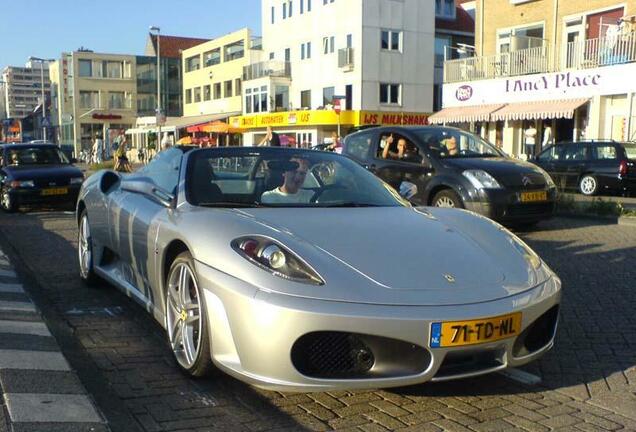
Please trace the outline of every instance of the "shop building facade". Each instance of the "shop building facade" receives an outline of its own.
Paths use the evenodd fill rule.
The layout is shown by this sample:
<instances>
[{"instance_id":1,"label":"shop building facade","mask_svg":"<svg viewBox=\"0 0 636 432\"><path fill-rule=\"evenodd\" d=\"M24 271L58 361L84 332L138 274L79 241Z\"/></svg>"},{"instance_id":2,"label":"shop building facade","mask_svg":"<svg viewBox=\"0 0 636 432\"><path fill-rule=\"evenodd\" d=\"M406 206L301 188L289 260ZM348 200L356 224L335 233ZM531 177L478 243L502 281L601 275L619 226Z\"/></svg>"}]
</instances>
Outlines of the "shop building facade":
<instances>
[{"instance_id":1,"label":"shop building facade","mask_svg":"<svg viewBox=\"0 0 636 432\"><path fill-rule=\"evenodd\" d=\"M477 57L446 61L444 67L444 109L431 117L431 122L451 124L475 130L514 156L527 157L537 153L552 142L588 139L632 140L635 136L634 97L636 84L632 78L636 72L636 1L589 0L584 2L571 2L552 0L521 1L516 0L477 1L476 27Z\"/></svg>"},{"instance_id":2,"label":"shop building facade","mask_svg":"<svg viewBox=\"0 0 636 432\"><path fill-rule=\"evenodd\" d=\"M265 137L266 127L270 126L291 145L309 147L330 141L332 132L340 131L341 136L354 126L400 122L424 123L433 106L433 72L435 9L434 0L327 0L262 0L263 58L245 67L243 73L243 115L231 118L231 126L243 129L244 145L256 145ZM338 103L341 109L338 115L334 109Z\"/></svg>"}]
</instances>

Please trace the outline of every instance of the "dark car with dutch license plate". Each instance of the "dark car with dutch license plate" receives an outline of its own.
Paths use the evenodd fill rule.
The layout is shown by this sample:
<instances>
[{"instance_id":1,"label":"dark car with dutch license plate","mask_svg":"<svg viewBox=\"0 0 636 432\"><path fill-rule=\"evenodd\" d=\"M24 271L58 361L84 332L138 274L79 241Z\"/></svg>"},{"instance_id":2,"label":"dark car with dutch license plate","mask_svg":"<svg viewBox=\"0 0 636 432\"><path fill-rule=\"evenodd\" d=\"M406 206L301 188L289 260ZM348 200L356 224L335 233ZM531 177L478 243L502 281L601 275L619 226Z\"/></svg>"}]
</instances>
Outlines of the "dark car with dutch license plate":
<instances>
[{"instance_id":1,"label":"dark car with dutch license plate","mask_svg":"<svg viewBox=\"0 0 636 432\"><path fill-rule=\"evenodd\" d=\"M405 186L416 193L408 199L418 205L463 208L474 211L499 222L510 225L530 225L552 216L554 212L557 190L549 175L542 169L531 163L511 158L496 147L474 134L456 128L427 126L423 127L382 127L361 131L345 137L343 153L354 159L402 193ZM400 140L405 140L408 151L399 158L385 158L385 148L389 140L389 154L395 154ZM455 145L454 153L449 150L451 140Z\"/></svg>"},{"instance_id":2,"label":"dark car with dutch license plate","mask_svg":"<svg viewBox=\"0 0 636 432\"><path fill-rule=\"evenodd\" d=\"M56 144L7 144L0 146L0 205L4 211L13 212L23 205L55 204L71 206L76 203L80 188L84 178L82 172L72 164Z\"/></svg>"},{"instance_id":3,"label":"dark car with dutch license plate","mask_svg":"<svg viewBox=\"0 0 636 432\"><path fill-rule=\"evenodd\" d=\"M595 195L601 193L614 193L630 195L636 194L636 143L628 143L613 141L582 141L558 143L547 148L532 161L547 171L560 189L565 190L577 190L585 195Z\"/></svg>"}]
</instances>

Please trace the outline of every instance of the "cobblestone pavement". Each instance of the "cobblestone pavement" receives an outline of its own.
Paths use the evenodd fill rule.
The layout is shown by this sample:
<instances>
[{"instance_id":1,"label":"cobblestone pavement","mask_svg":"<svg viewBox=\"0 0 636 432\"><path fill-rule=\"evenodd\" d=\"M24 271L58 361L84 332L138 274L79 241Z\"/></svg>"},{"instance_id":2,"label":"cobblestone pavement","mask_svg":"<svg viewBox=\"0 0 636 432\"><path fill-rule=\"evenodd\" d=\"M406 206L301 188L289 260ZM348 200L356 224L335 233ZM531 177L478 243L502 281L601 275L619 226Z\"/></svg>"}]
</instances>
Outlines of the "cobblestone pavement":
<instances>
[{"instance_id":1,"label":"cobblestone pavement","mask_svg":"<svg viewBox=\"0 0 636 432\"><path fill-rule=\"evenodd\" d=\"M540 225L535 231L521 234L562 278L564 285L564 304L555 348L539 361L525 367L524 371L542 378L537 385L499 374L448 383L438 383L391 390L294 394L260 391L222 374L207 380L189 380L177 370L160 326L133 301L109 286L88 290L78 282L76 256L76 228L73 215L60 212L12 214L0 214L0 244L10 256L65 355L108 420L113 431L248 431L343 430L352 431L463 431L636 430L636 279L636 227L604 224L590 220L557 219Z\"/></svg>"}]
</instances>

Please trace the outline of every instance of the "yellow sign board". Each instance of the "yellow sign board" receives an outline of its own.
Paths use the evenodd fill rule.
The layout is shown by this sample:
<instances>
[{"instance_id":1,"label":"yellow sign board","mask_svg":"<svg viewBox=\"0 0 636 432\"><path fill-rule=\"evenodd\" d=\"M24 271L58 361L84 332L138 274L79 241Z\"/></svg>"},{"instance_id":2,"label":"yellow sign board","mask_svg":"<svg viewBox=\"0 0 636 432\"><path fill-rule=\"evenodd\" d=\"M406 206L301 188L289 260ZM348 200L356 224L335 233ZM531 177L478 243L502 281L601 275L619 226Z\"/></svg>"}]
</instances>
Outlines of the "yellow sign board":
<instances>
[{"instance_id":1,"label":"yellow sign board","mask_svg":"<svg viewBox=\"0 0 636 432\"><path fill-rule=\"evenodd\" d=\"M332 110L308 110L306 111L297 111L273 113L268 113L234 117L230 118L230 124L233 128L244 129L254 129L268 127L319 126L334 126L339 124L349 126L372 125L400 125L411 126L428 124L429 113L380 112L372 111L342 111L340 117Z\"/></svg>"}]
</instances>

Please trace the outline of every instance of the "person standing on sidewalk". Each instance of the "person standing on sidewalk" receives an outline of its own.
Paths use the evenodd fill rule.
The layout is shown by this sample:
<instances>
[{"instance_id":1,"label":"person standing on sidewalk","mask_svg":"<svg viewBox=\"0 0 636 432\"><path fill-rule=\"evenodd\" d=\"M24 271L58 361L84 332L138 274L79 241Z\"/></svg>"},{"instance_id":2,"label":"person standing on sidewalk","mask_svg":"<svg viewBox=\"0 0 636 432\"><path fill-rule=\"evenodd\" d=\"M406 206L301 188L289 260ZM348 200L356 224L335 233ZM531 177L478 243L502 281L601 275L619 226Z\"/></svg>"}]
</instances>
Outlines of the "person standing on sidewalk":
<instances>
[{"instance_id":1,"label":"person standing on sidewalk","mask_svg":"<svg viewBox=\"0 0 636 432\"><path fill-rule=\"evenodd\" d=\"M280 138L278 134L272 130L271 126L269 126L268 125L266 134L262 141L259 144L259 146L276 146L280 147L281 143Z\"/></svg>"},{"instance_id":2,"label":"person standing on sidewalk","mask_svg":"<svg viewBox=\"0 0 636 432\"><path fill-rule=\"evenodd\" d=\"M98 164L102 162L103 158L103 141L99 135L95 133L95 138L92 150L92 158L94 163Z\"/></svg>"}]
</instances>

